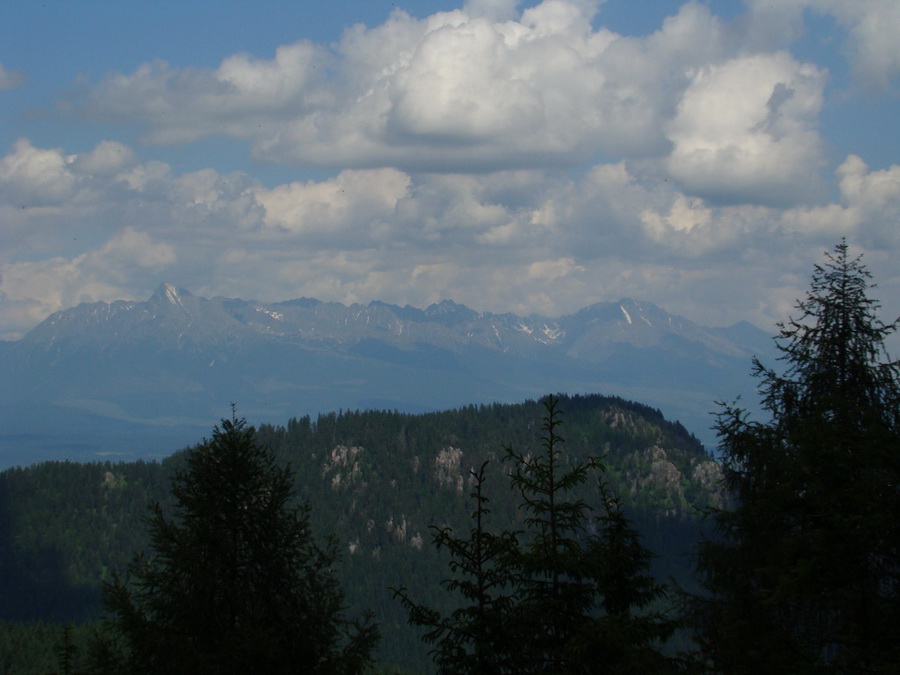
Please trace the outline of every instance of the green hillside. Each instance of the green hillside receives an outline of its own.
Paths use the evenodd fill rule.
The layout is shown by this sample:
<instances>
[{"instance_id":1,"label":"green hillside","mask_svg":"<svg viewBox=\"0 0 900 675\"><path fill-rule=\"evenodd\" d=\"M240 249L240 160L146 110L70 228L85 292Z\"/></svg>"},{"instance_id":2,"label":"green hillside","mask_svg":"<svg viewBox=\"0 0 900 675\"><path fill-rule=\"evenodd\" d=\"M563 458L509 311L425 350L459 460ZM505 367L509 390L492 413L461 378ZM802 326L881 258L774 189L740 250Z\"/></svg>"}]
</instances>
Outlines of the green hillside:
<instances>
[{"instance_id":1,"label":"green hillside","mask_svg":"<svg viewBox=\"0 0 900 675\"><path fill-rule=\"evenodd\" d=\"M522 404L470 406L445 412L417 415L373 411L340 413L290 420L285 427L261 426L257 438L295 471L298 497L310 503L313 526L321 536L335 535L344 551L340 574L351 612L373 609L385 635L378 651L381 662L421 672L430 668L426 650L388 587L404 586L420 601L444 609L450 600L439 584L448 575L445 557L431 546L430 526L449 526L462 532L469 528L471 470L489 459L487 484L496 528L518 528L517 498L503 472L509 469L498 461L507 445L520 452L539 451L542 406L533 400ZM115 571L123 571L134 554L147 548L144 520L148 505L156 501L167 507L171 477L185 456L181 451L158 463L46 463L0 473L0 619L6 622L86 622L101 615L101 583ZM690 565L684 554L697 539L700 511L716 502L719 470L694 437L678 423L667 422L657 410L621 399L593 396L562 396L564 457L573 463L594 455L602 458L610 488L621 496L628 516L636 522L647 546L657 554L656 577L691 584ZM598 499L595 481L580 487L588 504ZM3 652L25 647L10 637L0 647Z\"/></svg>"}]
</instances>

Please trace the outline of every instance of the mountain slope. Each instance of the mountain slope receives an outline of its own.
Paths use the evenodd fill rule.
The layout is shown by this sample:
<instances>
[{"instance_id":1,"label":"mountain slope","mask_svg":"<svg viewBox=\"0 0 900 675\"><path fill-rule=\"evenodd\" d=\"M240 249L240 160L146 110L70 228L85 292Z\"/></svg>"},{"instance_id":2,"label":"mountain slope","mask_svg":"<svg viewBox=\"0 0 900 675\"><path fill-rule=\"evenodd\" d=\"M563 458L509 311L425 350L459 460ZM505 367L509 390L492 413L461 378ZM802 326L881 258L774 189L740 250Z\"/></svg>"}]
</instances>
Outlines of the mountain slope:
<instances>
[{"instance_id":1,"label":"mountain slope","mask_svg":"<svg viewBox=\"0 0 900 675\"><path fill-rule=\"evenodd\" d=\"M257 438L295 471L298 496L310 504L313 528L323 536L333 533L344 556L338 571L354 615L367 608L376 612L384 636L380 658L417 672L430 672L426 649L389 588L406 585L413 597L446 612L455 598L439 585L448 575L446 552L432 547L430 525L449 526L462 535L471 529L470 470L489 460L485 489L490 501L489 531L523 528L520 500L507 479L508 464L500 460L507 445L521 452L540 452L541 404L530 401L511 405L464 406L454 410L417 415L388 412L344 412L290 420L286 426L262 426ZM183 466L185 456L178 452L161 462L95 463L48 463L0 472L0 620L79 620L96 616L100 609L100 581L114 570L122 571L135 552L147 549L145 518L148 503L159 501L168 509L172 473ZM563 460L575 462L601 455L610 489L622 496L626 512L640 528L644 543L658 555L654 570L658 578L690 585L692 576L684 552L697 540L700 510L718 502L719 469L690 434L649 407L615 398L596 396L562 397ZM598 508L596 475L570 495Z\"/></svg>"},{"instance_id":2,"label":"mountain slope","mask_svg":"<svg viewBox=\"0 0 900 675\"><path fill-rule=\"evenodd\" d=\"M346 305L305 298L275 303L198 296L164 283L147 301L85 304L53 314L19 341L0 349L0 373L7 384L0 395L0 409L8 422L0 434L0 466L62 456L79 459L105 452L133 453L126 456L160 455L190 441L236 402L251 422L281 422L291 416L341 409L395 409L412 412L446 409L472 402L514 401L555 391L608 393L646 402L681 420L705 442L710 442L708 413L717 401L747 390L750 359L766 336L748 324L730 329L707 329L652 305L631 300L598 304L559 318L480 313L447 300L424 309L378 303ZM65 455L68 438L74 447Z\"/></svg>"}]
</instances>

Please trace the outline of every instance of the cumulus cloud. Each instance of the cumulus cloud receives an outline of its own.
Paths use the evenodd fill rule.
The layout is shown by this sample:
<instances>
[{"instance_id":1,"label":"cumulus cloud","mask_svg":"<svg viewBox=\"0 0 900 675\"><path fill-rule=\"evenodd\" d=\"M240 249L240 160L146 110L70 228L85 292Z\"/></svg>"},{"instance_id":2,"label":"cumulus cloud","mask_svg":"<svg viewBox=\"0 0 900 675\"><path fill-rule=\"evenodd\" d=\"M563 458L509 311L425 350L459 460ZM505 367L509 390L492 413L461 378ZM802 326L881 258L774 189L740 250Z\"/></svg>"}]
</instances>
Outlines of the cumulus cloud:
<instances>
[{"instance_id":1,"label":"cumulus cloud","mask_svg":"<svg viewBox=\"0 0 900 675\"><path fill-rule=\"evenodd\" d=\"M462 11L441 13L419 21L398 11L389 22L370 30L360 26L348 31L339 45L341 81L353 85L343 89L335 105L289 121L277 136L266 134L255 140L255 156L280 162L326 166L395 166L405 170L437 171L490 170L539 165L547 161L568 162L573 155L582 158L599 144L590 137L591 128L596 128L603 79L589 77L593 62L613 38L609 35L592 33L588 16L575 5L558 1L525 13L521 21L494 22L483 16L470 17Z\"/></svg>"},{"instance_id":2,"label":"cumulus cloud","mask_svg":"<svg viewBox=\"0 0 900 675\"><path fill-rule=\"evenodd\" d=\"M847 157L837 170L840 198L838 202L816 207L789 209L784 215L784 222L789 230L797 233L825 236L835 239L843 237L872 249L897 249L900 245L900 231L897 224L900 217L900 166L896 165L880 171L870 171L861 158L852 155Z\"/></svg>"},{"instance_id":3,"label":"cumulus cloud","mask_svg":"<svg viewBox=\"0 0 900 675\"><path fill-rule=\"evenodd\" d=\"M815 129L815 123L823 101L824 73L812 65L798 63L788 54L782 52L736 58L717 66L698 70L680 102L677 114L668 126L669 136L675 146L667 162L668 171L691 193L719 202L789 204L809 199L819 193L820 183L816 173L824 164L822 141Z\"/></svg>"},{"instance_id":4,"label":"cumulus cloud","mask_svg":"<svg viewBox=\"0 0 900 675\"><path fill-rule=\"evenodd\" d=\"M239 138L247 138L262 130L280 126L282 116L300 117L315 106L328 105L328 93L316 84L328 61L325 50L305 40L294 44L279 47L271 60L257 59L245 54L237 54L224 59L215 71L191 68L175 69L160 60L144 64L130 75L119 74L109 77L93 89L84 105L84 114L108 121L137 122L147 127L146 140L153 143L178 144L197 140L215 132Z\"/></svg>"},{"instance_id":5,"label":"cumulus cloud","mask_svg":"<svg viewBox=\"0 0 900 675\"><path fill-rule=\"evenodd\" d=\"M57 256L37 261L26 261L0 264L0 306L5 317L0 331L8 337L15 337L25 328L29 328L53 312L84 302L112 301L134 292L135 286L146 282L148 278L145 274L157 275L177 261L177 256L170 245L154 241L147 233L125 227L97 249L69 258Z\"/></svg>"},{"instance_id":6,"label":"cumulus cloud","mask_svg":"<svg viewBox=\"0 0 900 675\"><path fill-rule=\"evenodd\" d=\"M255 191L255 198L265 211L264 224L291 232L303 233L311 239L337 240L350 247L369 244L378 239L382 228L389 228L388 223L394 220L398 202L405 197L410 181L409 176L394 169L350 170L342 172L332 180L282 185L270 190L262 189Z\"/></svg>"},{"instance_id":7,"label":"cumulus cloud","mask_svg":"<svg viewBox=\"0 0 900 675\"><path fill-rule=\"evenodd\" d=\"M850 31L846 50L858 76L871 87L879 89L887 88L900 74L900 45L896 39L900 31L900 4L891 0L877 0L866 2L850 3L831 0L823 5L826 10L834 13L838 20Z\"/></svg>"},{"instance_id":8,"label":"cumulus cloud","mask_svg":"<svg viewBox=\"0 0 900 675\"><path fill-rule=\"evenodd\" d=\"M804 31L804 12L809 12L833 17L846 32L844 39L844 52L851 63L858 82L868 88L879 90L887 89L900 73L900 46L896 38L900 29L900 5L894 0L864 0L853 2L842 0L784 0L774 3L769 0L745 0L748 7L749 36L760 46L785 45Z\"/></svg>"},{"instance_id":9,"label":"cumulus cloud","mask_svg":"<svg viewBox=\"0 0 900 675\"><path fill-rule=\"evenodd\" d=\"M78 109L88 117L136 124L144 128L146 142L184 143L215 134L250 140L257 159L289 164L341 168L395 167L407 171L484 171L581 162L599 152L638 156L666 154L670 144L660 129L690 81L687 74L732 50L721 22L700 4L687 3L655 35L629 39L602 28L595 30L590 22L600 3L571 0L547 0L516 14L514 1L477 0L457 10L418 19L398 10L380 27L353 26L331 50L305 41L279 48L273 60L258 59L242 54L227 58L215 69L175 69L162 62L146 63L132 73L111 76L90 89Z\"/></svg>"},{"instance_id":10,"label":"cumulus cloud","mask_svg":"<svg viewBox=\"0 0 900 675\"><path fill-rule=\"evenodd\" d=\"M72 196L75 186L75 178L70 169L71 158L66 156L58 149L37 149L26 139L19 139L14 145L11 153L0 159L0 182L23 206L32 204L41 205L60 203Z\"/></svg>"},{"instance_id":11,"label":"cumulus cloud","mask_svg":"<svg viewBox=\"0 0 900 675\"><path fill-rule=\"evenodd\" d=\"M107 140L102 142L89 152L72 157L70 161L73 170L81 173L100 177L114 175L119 173L136 162L136 157L132 149L122 143Z\"/></svg>"},{"instance_id":12,"label":"cumulus cloud","mask_svg":"<svg viewBox=\"0 0 900 675\"><path fill-rule=\"evenodd\" d=\"M781 32L794 34L803 16L804 2L792 0L774 9L784 21L748 21L729 26L702 4L687 2L652 35L628 38L591 24L600 3L548 0L519 11L511 0L473 0L460 9L417 19L399 10L378 27L349 27L339 43L328 49L305 41L281 47L270 61L239 54L224 59L217 69L175 69L161 62L145 64L130 74L114 74L91 89L80 110L90 117L133 123L144 128L147 142L179 144L214 134L249 140L255 159L291 165L345 169L394 168L404 172L488 172L552 166L579 166L599 154L629 160L654 159L691 194L722 203L792 204L820 197L824 149L816 128L827 74L823 69L762 47L786 40L785 36L759 38L757 25L789 26ZM750 17L759 17L769 5L751 4ZM858 12L849 17L862 27L868 14Z\"/></svg>"}]
</instances>

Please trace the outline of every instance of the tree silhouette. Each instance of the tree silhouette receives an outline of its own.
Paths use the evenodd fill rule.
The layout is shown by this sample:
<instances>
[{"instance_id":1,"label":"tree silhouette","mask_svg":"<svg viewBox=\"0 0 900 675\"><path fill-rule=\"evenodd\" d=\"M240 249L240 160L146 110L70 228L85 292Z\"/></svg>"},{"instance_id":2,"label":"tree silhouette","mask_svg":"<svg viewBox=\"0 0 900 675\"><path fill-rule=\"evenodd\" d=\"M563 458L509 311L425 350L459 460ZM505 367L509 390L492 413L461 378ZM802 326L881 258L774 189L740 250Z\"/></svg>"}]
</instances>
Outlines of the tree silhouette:
<instances>
[{"instance_id":1,"label":"tree silhouette","mask_svg":"<svg viewBox=\"0 0 900 675\"><path fill-rule=\"evenodd\" d=\"M816 266L807 298L797 304L801 317L782 326L777 344L786 367L782 375L754 360L764 407L772 418L764 423L750 421L744 409L724 405L717 422L726 485L734 503L714 513L717 536L700 544L696 565L708 595L695 597L689 605L704 659L716 672L895 672L900 665L900 395L900 368L888 358L883 342L897 324L884 325L876 316L879 304L868 297L870 274L843 241Z\"/></svg>"},{"instance_id":2,"label":"tree silhouette","mask_svg":"<svg viewBox=\"0 0 900 675\"><path fill-rule=\"evenodd\" d=\"M332 540L319 546L309 528L309 506L292 506L293 480L290 469L276 466L271 452L257 443L254 428L233 416L214 429L212 438L187 454L187 467L173 479L174 517L169 520L157 503L148 519L153 553L134 560L128 581L117 579L105 586L104 601L111 613L109 627L127 644L125 662L128 672L171 673L344 673L361 672L368 664L378 633L368 616L357 622L344 617L343 594L331 571L338 555ZM105 662L115 663L106 649Z\"/></svg>"},{"instance_id":3,"label":"tree silhouette","mask_svg":"<svg viewBox=\"0 0 900 675\"><path fill-rule=\"evenodd\" d=\"M434 610L411 600L405 588L396 589L395 593L409 613L411 624L428 628L422 639L426 643L435 645L431 655L441 672L467 673L490 675L515 671L515 655L519 647L509 629L508 619L513 602L516 581L509 566L510 557L516 549L516 534L511 532L491 533L487 528L489 499L483 494L486 461L477 472L473 471L474 487L470 495L476 505L472 515L473 526L467 538L458 538L449 527L432 527L436 548L447 548L451 556L450 568L455 576L442 582L448 591L459 594L469 604L454 611L446 619Z\"/></svg>"},{"instance_id":4,"label":"tree silhouette","mask_svg":"<svg viewBox=\"0 0 900 675\"><path fill-rule=\"evenodd\" d=\"M510 620L519 637L519 672L542 673L614 673L647 672L664 673L674 668L674 661L662 656L658 649L674 631L675 623L662 612L649 610L648 605L664 597L667 591L647 574L653 554L640 544L639 535L624 515L618 498L610 494L601 476L597 476L603 511L596 517L591 506L570 493L605 468L596 457L564 466L562 452L564 440L560 433L562 411L557 397L549 396L542 400L546 411L542 426L542 452L534 455L507 448L506 460L512 463L511 484L521 495L521 509L525 514L525 544L512 560L519 582L519 600ZM597 526L597 534L589 531L592 522Z\"/></svg>"},{"instance_id":5,"label":"tree silhouette","mask_svg":"<svg viewBox=\"0 0 900 675\"><path fill-rule=\"evenodd\" d=\"M664 596L666 590L646 574L652 554L641 545L636 531L622 512L620 502L600 483L603 513L595 519L591 505L569 494L603 466L594 458L563 467L560 401L551 395L542 401L546 411L542 427L541 452L533 454L506 449L505 461L510 465L509 482L521 497L520 510L524 515L524 531L493 534L486 529L487 499L483 493L485 464L475 475L473 527L467 538L458 538L447 528L436 530L435 544L450 549L452 578L443 583L470 603L445 618L433 609L414 603L403 589L395 592L409 611L411 623L429 628L423 639L437 646L431 654L442 673L668 673L674 663L659 653L659 647L674 631L674 621L647 606Z\"/></svg>"}]
</instances>

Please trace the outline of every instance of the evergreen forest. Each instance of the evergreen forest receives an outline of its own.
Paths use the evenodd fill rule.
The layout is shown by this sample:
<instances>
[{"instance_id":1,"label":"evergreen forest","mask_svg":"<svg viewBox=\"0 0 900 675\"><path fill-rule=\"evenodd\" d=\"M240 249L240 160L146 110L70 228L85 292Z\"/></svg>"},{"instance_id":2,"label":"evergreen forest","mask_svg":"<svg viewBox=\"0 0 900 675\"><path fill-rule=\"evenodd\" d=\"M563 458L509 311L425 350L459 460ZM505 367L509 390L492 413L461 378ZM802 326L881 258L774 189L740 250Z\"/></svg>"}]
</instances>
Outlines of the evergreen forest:
<instances>
[{"instance_id":1,"label":"evergreen forest","mask_svg":"<svg viewBox=\"0 0 900 675\"><path fill-rule=\"evenodd\" d=\"M308 503L311 527L319 537L335 536L342 550L337 569L351 615L373 610L384 635L376 650L379 662L425 673L432 667L418 630L408 625L407 613L389 589L404 586L420 601L451 612L454 599L447 596L440 583L447 574L447 552L433 548L430 525L468 532L472 475L486 460L494 528L518 529L522 517L501 461L506 447L538 453L544 408L536 400L519 404L478 406L424 415L371 411L345 412L291 420L283 427L262 426L255 432L258 443L271 449L278 466L289 466L295 477L295 503ZM167 516L173 509L172 481L194 449L184 449L159 462L47 463L0 472L2 566L0 616L10 637L0 645L8 664L14 663L10 648L17 644L44 652L48 643L13 636L31 627L40 635L72 623L76 635L103 614L102 585L127 569L135 554L149 551L150 541L146 520L155 502ZM657 410L616 398L593 396L561 396L565 463L602 456L607 481L639 528L648 547L658 553L653 570L661 580L673 576L688 583L692 575L686 553L699 532L699 513L717 502L718 467L680 423L667 422ZM599 505L597 483L579 485L578 493L590 504ZM50 652L43 661L52 671L57 657Z\"/></svg>"}]
</instances>

